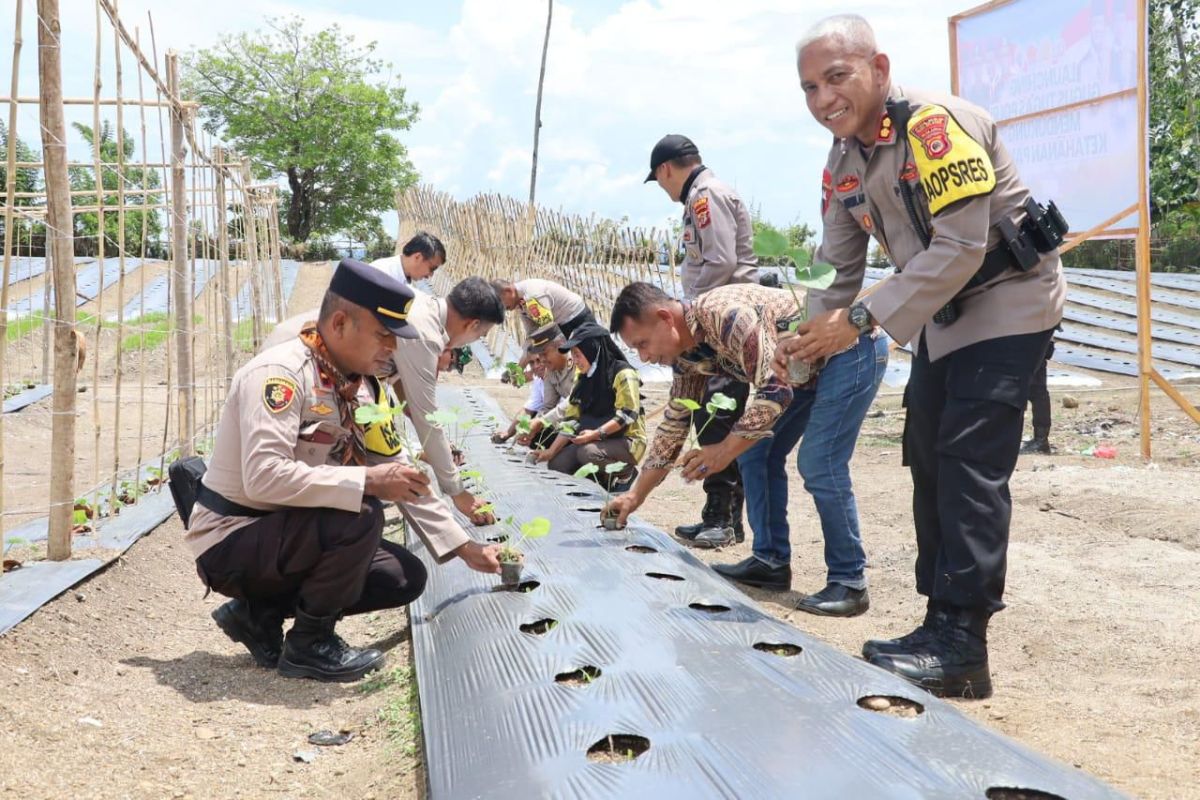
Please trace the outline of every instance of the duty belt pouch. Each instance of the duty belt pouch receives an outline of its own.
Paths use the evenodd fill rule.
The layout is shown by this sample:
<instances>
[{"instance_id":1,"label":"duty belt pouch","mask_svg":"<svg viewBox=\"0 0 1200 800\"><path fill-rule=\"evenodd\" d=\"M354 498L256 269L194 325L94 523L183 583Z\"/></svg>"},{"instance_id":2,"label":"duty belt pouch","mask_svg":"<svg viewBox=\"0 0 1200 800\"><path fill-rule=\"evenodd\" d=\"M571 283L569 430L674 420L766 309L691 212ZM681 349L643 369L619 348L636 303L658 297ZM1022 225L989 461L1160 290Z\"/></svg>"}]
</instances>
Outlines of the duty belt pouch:
<instances>
[{"instance_id":1,"label":"duty belt pouch","mask_svg":"<svg viewBox=\"0 0 1200 800\"><path fill-rule=\"evenodd\" d=\"M169 487L179 516L186 530L192 512L200 491L201 480L206 470L206 464L200 456L190 456L175 461L168 468Z\"/></svg>"}]
</instances>

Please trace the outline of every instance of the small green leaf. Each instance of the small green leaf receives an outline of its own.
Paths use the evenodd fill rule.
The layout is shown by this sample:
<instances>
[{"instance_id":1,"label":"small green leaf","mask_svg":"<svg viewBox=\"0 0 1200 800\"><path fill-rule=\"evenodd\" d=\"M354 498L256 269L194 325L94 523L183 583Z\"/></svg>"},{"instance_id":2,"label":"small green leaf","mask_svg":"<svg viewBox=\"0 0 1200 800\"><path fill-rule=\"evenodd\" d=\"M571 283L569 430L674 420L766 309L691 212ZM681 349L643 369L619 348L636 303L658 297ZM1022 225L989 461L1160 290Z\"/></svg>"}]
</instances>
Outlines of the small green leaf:
<instances>
[{"instance_id":1,"label":"small green leaf","mask_svg":"<svg viewBox=\"0 0 1200 800\"><path fill-rule=\"evenodd\" d=\"M535 517L534 519L521 525L521 533L527 538L538 538L543 537L549 534L551 529L551 524L550 520L544 517Z\"/></svg>"},{"instance_id":2,"label":"small green leaf","mask_svg":"<svg viewBox=\"0 0 1200 800\"><path fill-rule=\"evenodd\" d=\"M389 420L393 416L393 412L391 408L386 405L375 403L361 405L355 410L354 419L357 425L370 425L375 424Z\"/></svg>"},{"instance_id":3,"label":"small green leaf","mask_svg":"<svg viewBox=\"0 0 1200 800\"><path fill-rule=\"evenodd\" d=\"M702 406L694 400L683 398L678 398L674 401L689 411L693 412L699 410Z\"/></svg>"},{"instance_id":4,"label":"small green leaf","mask_svg":"<svg viewBox=\"0 0 1200 800\"><path fill-rule=\"evenodd\" d=\"M717 391L712 397L705 407L707 411L711 414L718 410L731 411L737 409L737 400Z\"/></svg>"},{"instance_id":5,"label":"small green leaf","mask_svg":"<svg viewBox=\"0 0 1200 800\"><path fill-rule=\"evenodd\" d=\"M483 474L480 470L472 469L468 469L459 471L459 477L466 479L471 479L482 478Z\"/></svg>"},{"instance_id":6,"label":"small green leaf","mask_svg":"<svg viewBox=\"0 0 1200 800\"><path fill-rule=\"evenodd\" d=\"M812 256L808 250L801 248L789 248L785 254L792 262L796 269L803 269L808 267L812 262Z\"/></svg>"},{"instance_id":7,"label":"small green leaf","mask_svg":"<svg viewBox=\"0 0 1200 800\"><path fill-rule=\"evenodd\" d=\"M778 231L769 229L762 229L755 234L753 240L753 253L760 258L776 258L785 254L788 249L788 238Z\"/></svg>"},{"instance_id":8,"label":"small green leaf","mask_svg":"<svg viewBox=\"0 0 1200 800\"><path fill-rule=\"evenodd\" d=\"M831 285L836 277L836 269L831 265L824 263L819 263L803 269L797 268L795 272L795 283L810 289L815 289L819 290L827 288Z\"/></svg>"},{"instance_id":9,"label":"small green leaf","mask_svg":"<svg viewBox=\"0 0 1200 800\"><path fill-rule=\"evenodd\" d=\"M611 475L617 474L625 470L628 466L626 462L620 461L613 462L605 466L604 470L606 474Z\"/></svg>"},{"instance_id":10,"label":"small green leaf","mask_svg":"<svg viewBox=\"0 0 1200 800\"><path fill-rule=\"evenodd\" d=\"M581 478L587 478L595 474L599 471L598 465L593 463L589 463L581 466L574 473L574 477Z\"/></svg>"},{"instance_id":11,"label":"small green leaf","mask_svg":"<svg viewBox=\"0 0 1200 800\"><path fill-rule=\"evenodd\" d=\"M72 521L73 525L86 525L88 522L87 512L81 509L79 510L75 510L72 515Z\"/></svg>"},{"instance_id":12,"label":"small green leaf","mask_svg":"<svg viewBox=\"0 0 1200 800\"><path fill-rule=\"evenodd\" d=\"M446 410L439 410L425 414L426 420L432 424L442 427L446 427L455 424L458 420L457 415L450 411Z\"/></svg>"},{"instance_id":13,"label":"small green leaf","mask_svg":"<svg viewBox=\"0 0 1200 800\"><path fill-rule=\"evenodd\" d=\"M494 504L490 503L486 503L478 508L475 513L482 514L493 514L495 510Z\"/></svg>"}]
</instances>

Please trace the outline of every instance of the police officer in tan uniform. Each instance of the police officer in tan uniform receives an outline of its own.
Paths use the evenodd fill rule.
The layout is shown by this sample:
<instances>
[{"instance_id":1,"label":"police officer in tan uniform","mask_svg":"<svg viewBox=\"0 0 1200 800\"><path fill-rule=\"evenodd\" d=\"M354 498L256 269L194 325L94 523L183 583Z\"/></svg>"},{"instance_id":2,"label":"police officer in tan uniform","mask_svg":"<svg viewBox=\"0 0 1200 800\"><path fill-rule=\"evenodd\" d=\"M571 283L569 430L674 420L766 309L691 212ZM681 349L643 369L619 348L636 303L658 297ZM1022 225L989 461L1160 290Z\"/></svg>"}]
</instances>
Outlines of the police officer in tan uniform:
<instances>
[{"instance_id":1,"label":"police officer in tan uniform","mask_svg":"<svg viewBox=\"0 0 1200 800\"><path fill-rule=\"evenodd\" d=\"M914 354L905 399L904 455L914 483L913 507L917 541L916 586L929 601L924 623L904 637L866 642L864 658L930 691L944 696L987 697L992 691L986 640L989 617L1002 607L1011 506L1008 483L1017 458L1031 378L1062 315L1065 287L1056 246L1067 227L1059 214L1031 200L988 112L959 98L905 89L891 82L889 58L877 50L872 29L862 17L846 15L820 21L798 45L798 68L809 111L835 135L822 185L822 242L816 259L836 266L838 278L828 290L814 294L813 316L794 341L780 342L775 365L781 372L790 356L813 360L840 352L872 325L880 324L895 341L909 344ZM886 251L899 270L858 300L871 238Z\"/></svg>"},{"instance_id":2,"label":"police officer in tan uniform","mask_svg":"<svg viewBox=\"0 0 1200 800\"><path fill-rule=\"evenodd\" d=\"M732 284L759 282L757 259L752 249L753 230L749 211L738 195L703 163L698 147L686 135L670 134L660 139L652 149L649 174L645 182L656 181L671 200L683 204L682 237L686 257L681 266L682 298L690 302L711 289ZM744 541L743 514L744 490L737 460L720 471L706 476L703 482L706 499L700 523L676 526L675 535L686 544L707 549ZM705 429L698 442L704 447L724 440L743 413L749 396L749 386L724 375L713 375L693 419L696 430ZM710 424L704 407L719 392L737 400L737 410L718 412Z\"/></svg>"},{"instance_id":3,"label":"police officer in tan uniform","mask_svg":"<svg viewBox=\"0 0 1200 800\"><path fill-rule=\"evenodd\" d=\"M531 278L515 282L493 281L492 285L498 293L505 308L510 311L516 311L524 329L527 339L537 328L554 323L566 335L585 322L595 322L595 317L581 296L562 285L546 279Z\"/></svg>"},{"instance_id":4,"label":"police officer in tan uniform","mask_svg":"<svg viewBox=\"0 0 1200 800\"><path fill-rule=\"evenodd\" d=\"M427 575L420 561L401 546L381 539L383 516L381 501L396 501L439 563L458 556L476 571L498 572L495 550L473 542L430 494L427 478L405 458L391 421L359 425L354 410L366 404L395 405L394 395L373 376L389 363L398 337L409 338L417 333L405 322L414 300L410 288L364 264L347 259L338 266L316 320L297 335L259 354L235 374L185 538L196 558L197 572L208 587L233 599L212 612L215 622L232 639L245 645L259 665L277 667L285 675L331 681L352 681L383 664L379 650L350 648L333 630L340 616L406 605L422 593ZM296 620L284 639L283 619L294 614Z\"/></svg>"}]
</instances>

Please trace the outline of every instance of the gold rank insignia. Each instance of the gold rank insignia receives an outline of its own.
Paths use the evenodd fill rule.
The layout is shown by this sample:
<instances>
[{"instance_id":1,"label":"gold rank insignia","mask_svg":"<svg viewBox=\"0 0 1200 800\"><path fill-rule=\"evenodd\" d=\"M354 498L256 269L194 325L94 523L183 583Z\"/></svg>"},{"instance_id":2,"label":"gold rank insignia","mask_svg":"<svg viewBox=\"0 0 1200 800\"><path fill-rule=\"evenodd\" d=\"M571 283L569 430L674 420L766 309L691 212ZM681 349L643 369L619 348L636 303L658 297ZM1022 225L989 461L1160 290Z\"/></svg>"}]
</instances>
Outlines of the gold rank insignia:
<instances>
[{"instance_id":1,"label":"gold rank insignia","mask_svg":"<svg viewBox=\"0 0 1200 800\"><path fill-rule=\"evenodd\" d=\"M878 140L884 143L890 143L893 139L895 133L892 121L889 115L885 111L880 123L880 131L878 135Z\"/></svg>"},{"instance_id":2,"label":"gold rank insignia","mask_svg":"<svg viewBox=\"0 0 1200 800\"><path fill-rule=\"evenodd\" d=\"M309 410L314 413L320 415L328 415L332 413L333 409L320 401L317 405L311 406Z\"/></svg>"},{"instance_id":3,"label":"gold rank insignia","mask_svg":"<svg viewBox=\"0 0 1200 800\"><path fill-rule=\"evenodd\" d=\"M296 384L290 379L285 377L269 377L264 381L263 390L263 398L264 404L269 411L276 414L283 412L291 405L295 397L297 390Z\"/></svg>"}]
</instances>

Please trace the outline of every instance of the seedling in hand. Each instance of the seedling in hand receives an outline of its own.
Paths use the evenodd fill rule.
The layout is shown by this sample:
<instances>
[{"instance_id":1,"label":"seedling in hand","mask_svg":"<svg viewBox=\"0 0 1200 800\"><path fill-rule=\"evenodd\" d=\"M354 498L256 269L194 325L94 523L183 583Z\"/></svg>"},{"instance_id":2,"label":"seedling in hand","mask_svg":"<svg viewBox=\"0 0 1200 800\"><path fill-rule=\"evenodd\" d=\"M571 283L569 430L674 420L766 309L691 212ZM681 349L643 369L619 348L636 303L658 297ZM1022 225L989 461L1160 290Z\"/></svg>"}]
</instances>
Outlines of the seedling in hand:
<instances>
[{"instance_id":1,"label":"seedling in hand","mask_svg":"<svg viewBox=\"0 0 1200 800\"><path fill-rule=\"evenodd\" d=\"M551 532L551 523L546 517L537 517L516 527L514 517L510 516L503 521L505 526L510 532L508 538L502 545L497 554L502 570L501 581L503 585L511 586L519 583L522 569L524 556L520 546L526 539L542 538Z\"/></svg>"},{"instance_id":2,"label":"seedling in hand","mask_svg":"<svg viewBox=\"0 0 1200 800\"><path fill-rule=\"evenodd\" d=\"M608 513L608 508L611 497L611 485L618 475L627 469L628 463L621 461L608 463L603 469L606 475L606 479L602 481L597 480L604 490L605 494L602 513L602 525L605 529L612 530L619 529L616 515ZM600 472L600 466L594 463L587 463L576 470L574 476L578 478L589 478L595 480L594 476Z\"/></svg>"},{"instance_id":3,"label":"seedling in hand","mask_svg":"<svg viewBox=\"0 0 1200 800\"><path fill-rule=\"evenodd\" d=\"M699 439L708 426L712 423L718 411L726 411L731 412L737 409L737 400L717 391L703 407L707 413L707 418L702 426L691 436L690 443L693 448L699 447ZM689 423L689 431L692 426L691 422L694 418L694 413L701 408L700 404L691 399L683 398L676 401L690 412Z\"/></svg>"}]
</instances>

